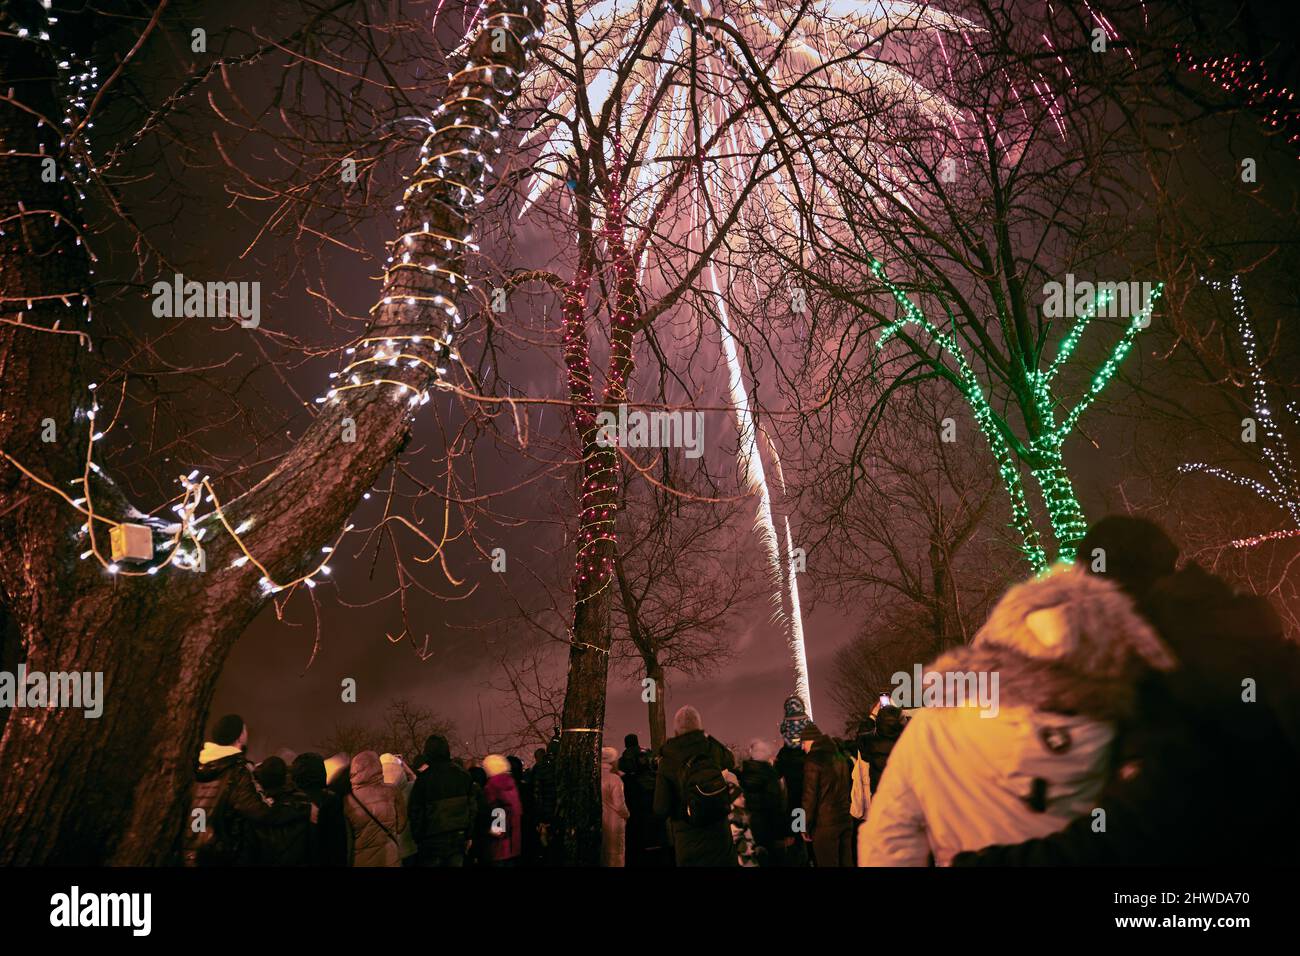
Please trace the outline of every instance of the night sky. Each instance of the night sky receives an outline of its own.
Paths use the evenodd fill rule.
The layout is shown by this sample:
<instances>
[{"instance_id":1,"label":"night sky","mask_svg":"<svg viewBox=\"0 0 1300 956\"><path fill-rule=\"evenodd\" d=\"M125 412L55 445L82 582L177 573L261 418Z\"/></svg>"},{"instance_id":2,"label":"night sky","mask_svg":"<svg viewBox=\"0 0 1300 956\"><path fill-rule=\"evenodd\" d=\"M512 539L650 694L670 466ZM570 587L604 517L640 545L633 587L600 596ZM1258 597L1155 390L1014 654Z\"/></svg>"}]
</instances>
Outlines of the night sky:
<instances>
[{"instance_id":1,"label":"night sky","mask_svg":"<svg viewBox=\"0 0 1300 956\"><path fill-rule=\"evenodd\" d=\"M512 730L506 699L492 688L495 656L532 640L521 622L511 622L485 561L468 549L453 551L453 569L483 586L467 600L448 603L419 598L412 603L411 624L430 635L430 658L420 661L408 640L392 645L384 635L402 631L395 600L366 606L393 587L392 570L350 538L336 561L331 581L313 593L296 595L281 621L268 606L239 641L221 676L210 716L238 711L252 727L251 753L257 757L284 748L301 751L317 747L338 723L377 721L390 701L402 696L455 722L459 751L482 757L494 735ZM153 176L123 187L142 210L146 230L189 275L263 280L263 332L288 333L314 346L342 340L338 329L322 331L320 312L304 293L302 276L273 270L294 266L294 249L286 243L241 259L258 222L232 210L219 178L210 169L176 166L174 183ZM1159 491L1120 483L1138 457L1167 474L1181 453L1166 423L1144 424L1132 382L1146 394L1178 382L1159 367L1170 342L1157 340L1137 348L1109 397L1119 405L1092 412L1066 454L1089 516L1155 499ZM735 609L729 632L734 659L710 676L689 683L669 673L668 714L687 702L699 707L710 732L732 745L777 736L783 698L793 689L789 654L763 600ZM302 433L308 415L237 329L220 333L196 327L185 336L167 335L160 347L174 362L229 359L228 382L249 370L240 395L269 443L258 456ZM801 582L814 710L822 725L842 732L844 720L827 695L831 658L871 616L872 609L819 595L816 557ZM507 498L512 513L548 521L538 528L495 529L495 542L561 581L570 561L553 522L554 489L543 486ZM125 476L148 499L146 470L168 474L199 466L221 477L223 457L250 461L245 424L230 421L206 432L201 441L213 450L212 461L159 461L158 456L129 454L139 467ZM354 315L363 315L377 294L377 264L335 249L324 255L332 290ZM637 732L648 743L648 723L638 684L611 679L605 743L621 746L624 733ZM524 393L558 395L563 384L558 348L516 353L509 377ZM526 466L485 442L475 453L480 487L506 487L516 482ZM405 459L417 473L441 451L432 415L419 419ZM553 262L557 252L544 229L519 228L513 251L520 262ZM734 457L735 437L725 418L713 418L706 433L707 457L721 471ZM147 298L127 295L103 307L108 315L146 332L151 322ZM307 397L318 394L331 358L285 368L286 381ZM129 248L120 242L100 277L148 286L157 276L135 276ZM391 228L383 212L347 237L349 243L378 251ZM211 410L212 395L198 387L171 397L198 421ZM1257 288L1262 306L1295 304L1284 278ZM1182 396L1191 405L1230 420L1218 397L1193 391ZM196 118L191 126L198 155L217 161L202 136L211 132L212 121ZM264 168L269 154L251 142L234 147L255 168ZM150 50L141 64L164 87L167 65ZM357 679L359 703L340 703L340 680ZM560 417L552 408L535 418L542 429L558 436ZM702 405L723 402L726 392L717 382L696 396ZM256 90L271 63L242 75L238 82ZM358 509L358 525L378 515L374 500ZM256 20L257 5L235 5L230 14ZM755 540L742 530L731 546L755 550ZM139 410L125 426L144 429L148 413ZM454 593L432 572L425 581L443 593ZM555 654L555 683L562 684L564 656ZM321 650L307 668L318 625ZM524 584L519 595L538 600L541 594ZM147 154L139 159L141 172L158 158ZM1283 339L1278 349L1288 355L1296 343Z\"/></svg>"}]
</instances>

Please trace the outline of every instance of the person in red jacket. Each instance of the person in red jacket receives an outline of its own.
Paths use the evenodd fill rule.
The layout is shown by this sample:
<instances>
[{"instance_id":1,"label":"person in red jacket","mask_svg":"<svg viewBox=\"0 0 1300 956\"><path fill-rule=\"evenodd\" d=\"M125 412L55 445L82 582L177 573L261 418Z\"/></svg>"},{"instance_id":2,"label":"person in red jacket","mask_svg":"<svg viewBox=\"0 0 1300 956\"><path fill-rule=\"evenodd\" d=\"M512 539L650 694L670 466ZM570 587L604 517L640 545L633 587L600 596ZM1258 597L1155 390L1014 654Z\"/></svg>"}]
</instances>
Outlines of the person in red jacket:
<instances>
[{"instance_id":1,"label":"person in red jacket","mask_svg":"<svg viewBox=\"0 0 1300 956\"><path fill-rule=\"evenodd\" d=\"M486 862L492 866L517 866L522 854L523 833L522 828L522 801L510 769L510 764L504 756L493 754L484 758L483 769L488 778L484 792L489 814L489 839L485 854Z\"/></svg>"}]
</instances>

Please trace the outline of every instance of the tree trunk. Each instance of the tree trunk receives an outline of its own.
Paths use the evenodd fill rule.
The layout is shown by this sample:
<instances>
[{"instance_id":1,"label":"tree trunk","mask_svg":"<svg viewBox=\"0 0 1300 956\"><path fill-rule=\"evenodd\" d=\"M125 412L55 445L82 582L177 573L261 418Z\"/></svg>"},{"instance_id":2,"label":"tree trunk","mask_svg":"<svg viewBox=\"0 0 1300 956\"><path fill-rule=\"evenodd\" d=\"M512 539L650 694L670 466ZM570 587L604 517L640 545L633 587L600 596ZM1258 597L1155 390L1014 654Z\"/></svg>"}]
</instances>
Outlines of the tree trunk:
<instances>
[{"instance_id":1,"label":"tree trunk","mask_svg":"<svg viewBox=\"0 0 1300 956\"><path fill-rule=\"evenodd\" d=\"M1035 469L1032 473L1040 487L1047 509L1057 546L1056 561L1072 561L1079 542L1087 532L1087 522L1065 466L1060 462L1059 454L1048 467Z\"/></svg>"},{"instance_id":2,"label":"tree trunk","mask_svg":"<svg viewBox=\"0 0 1300 956\"><path fill-rule=\"evenodd\" d=\"M652 750L657 752L666 738L665 725L665 696L666 688L664 671L659 662L652 637L642 628L639 613L639 603L625 572L622 556L616 554L614 563L629 639L640 654L644 664L646 677L652 682L652 697L647 701Z\"/></svg>"},{"instance_id":3,"label":"tree trunk","mask_svg":"<svg viewBox=\"0 0 1300 956\"><path fill-rule=\"evenodd\" d=\"M929 560L931 572L932 628L935 636L934 657L944 652L948 645L947 595L948 591L948 571L945 554L940 542L932 537L929 546Z\"/></svg>"},{"instance_id":4,"label":"tree trunk","mask_svg":"<svg viewBox=\"0 0 1300 956\"><path fill-rule=\"evenodd\" d=\"M593 274L594 253L590 247L580 260L577 274L565 294L563 307L564 353L574 425L582 455L579 520L573 581L574 615L559 759L557 811L566 865L599 865L601 845L600 751L603 738L611 630L611 591L616 576L619 452L598 442L597 409L627 401L626 387L635 365L632 351L636 293L635 271L622 237L623 213L621 202L621 145L615 132L613 166L609 169L607 207L603 236L614 273L614 293L610 316L610 349L606 382L598 405L592 379L586 323L586 297Z\"/></svg>"},{"instance_id":5,"label":"tree trunk","mask_svg":"<svg viewBox=\"0 0 1300 956\"><path fill-rule=\"evenodd\" d=\"M13 459L0 459L0 622L0 662L24 662L30 671L103 673L103 715L92 719L73 709L24 708L0 715L0 864L157 864L170 860L192 781L193 759L218 675L232 645L266 600L253 567L231 568L238 547L210 514L205 517L208 571L196 574L171 566L150 577L111 576L95 561L79 561L81 513L16 469L15 461L60 489L83 472L87 434L74 413L87 407L87 355L76 336L14 325L87 329L80 297L92 288L84 245L73 242L82 221L65 183L42 183L40 153L69 161L48 123L38 130L31 114L0 102L0 263L0 375L0 448ZM341 391L271 473L248 493L223 504L231 524L254 519L243 541L277 580L288 582L309 571L407 435L411 408L393 401L393 385ZM459 76L444 100L460 122L430 134L427 153L448 155L446 180L476 184L484 173L472 127L492 128L501 103L515 95L527 60L528 39L541 17L531 0L492 0L484 14L469 59L512 68ZM457 298L464 292L441 273L394 268L385 279L385 304L377 308L367 336L424 335L425 358L438 359L433 343L447 321L443 311L405 303ZM44 116L61 116L47 47L0 35L0 88ZM466 234L473 200L448 182L429 181L406 199L399 236L418 230L424 221L446 235ZM93 483L97 512L121 520L128 505L108 482ZM401 365L384 373L416 393L433 385L433 371ZM448 271L465 273L460 245L439 256ZM53 418L59 439L51 444L39 440L45 418ZM344 418L355 421L355 442L341 442ZM105 550L105 526L96 531Z\"/></svg>"},{"instance_id":6,"label":"tree trunk","mask_svg":"<svg viewBox=\"0 0 1300 956\"><path fill-rule=\"evenodd\" d=\"M647 703L652 749L657 753L666 739L666 687L664 671L657 661L646 661L647 667L647 676L654 682L655 696Z\"/></svg>"},{"instance_id":7,"label":"tree trunk","mask_svg":"<svg viewBox=\"0 0 1300 956\"><path fill-rule=\"evenodd\" d=\"M558 763L558 796L557 816L560 826L564 863L568 865L599 865L601 849L600 751L603 743L610 636L610 591L605 589L581 605L577 612L569 660Z\"/></svg>"}]
</instances>

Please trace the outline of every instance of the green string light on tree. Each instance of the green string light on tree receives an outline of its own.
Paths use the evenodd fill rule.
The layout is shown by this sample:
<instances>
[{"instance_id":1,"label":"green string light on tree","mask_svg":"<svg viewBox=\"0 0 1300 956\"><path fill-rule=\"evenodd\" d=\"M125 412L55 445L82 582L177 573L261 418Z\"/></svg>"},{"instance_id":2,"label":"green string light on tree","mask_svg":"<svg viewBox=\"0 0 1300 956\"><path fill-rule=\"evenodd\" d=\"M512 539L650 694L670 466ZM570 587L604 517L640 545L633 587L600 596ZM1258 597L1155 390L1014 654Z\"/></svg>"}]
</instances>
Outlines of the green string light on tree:
<instances>
[{"instance_id":1,"label":"green string light on tree","mask_svg":"<svg viewBox=\"0 0 1300 956\"><path fill-rule=\"evenodd\" d=\"M1151 313L1164 285L1157 282L1143 308L1134 315L1119 342L1092 379L1084 395L1057 425L1055 401L1050 384L1068 362L1088 325L1111 300L1111 293L1103 291L1063 338L1056 357L1046 370L1031 371L1034 412L1043 426L1019 456L1013 449L1005 422L999 420L955 336L938 328L886 275L883 262L873 258L870 269L902 309L902 315L883 329L876 346L882 348L912 324L922 329L957 365L953 374L979 428L989 444L1011 504L1012 524L1022 538L1021 551L1036 572L1050 563L1026 498L1020 463L1025 461L1040 488L1057 547L1058 560L1071 560L1088 524L1063 462L1062 448L1081 416L1115 376L1131 348L1138 332L1149 325Z\"/></svg>"}]
</instances>

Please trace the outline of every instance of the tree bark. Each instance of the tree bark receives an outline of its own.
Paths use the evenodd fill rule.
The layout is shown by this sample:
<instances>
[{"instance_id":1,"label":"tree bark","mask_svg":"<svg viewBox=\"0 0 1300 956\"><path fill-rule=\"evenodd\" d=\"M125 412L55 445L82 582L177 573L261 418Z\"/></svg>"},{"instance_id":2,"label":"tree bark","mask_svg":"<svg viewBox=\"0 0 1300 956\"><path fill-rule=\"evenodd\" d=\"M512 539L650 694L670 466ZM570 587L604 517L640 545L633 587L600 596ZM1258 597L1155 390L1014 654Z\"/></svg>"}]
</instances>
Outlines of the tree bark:
<instances>
[{"instance_id":1,"label":"tree bark","mask_svg":"<svg viewBox=\"0 0 1300 956\"><path fill-rule=\"evenodd\" d=\"M170 566L151 577L112 577L93 561L78 561L80 513L0 458L0 619L4 625L0 661L24 661L30 671L102 672L105 710L97 720L70 709L21 709L9 714L0 731L0 864L155 864L169 862L182 824L202 727L220 670L234 642L266 601L254 566L230 567L239 550L208 514L207 572L195 574ZM0 320L0 399L0 449L57 488L82 472L87 435L73 413L87 406L88 359L76 336L21 328L13 323L83 329L84 311L41 296L89 292L91 285L85 247L72 241L83 223L66 185L41 183L39 151L66 160L48 124L40 131L29 112L0 102L0 219L9 219L0 238ZM244 539L251 553L281 582L308 572L407 436L412 410L391 384L340 391L269 476L223 507L230 524L254 520ZM471 62L512 68L461 73L443 100L456 122L426 139L429 155L447 154L446 179L478 184L484 173L472 127L495 127L494 113L516 94L541 15L535 0L492 0L468 54ZM396 268L390 272L366 337L421 335L429 363L446 360L433 346L447 319L433 297L459 300L464 290L441 272ZM58 120L54 65L36 43L0 36L0 90L14 89L14 100ZM428 221L432 231L459 237L468 232L473 201L448 182L431 181L407 195L394 255L407 248L399 240ZM382 374L417 394L435 384L431 368L399 365ZM97 511L121 519L128 511L110 483L94 483ZM449 271L466 273L460 244L438 256ZM41 421L54 418L60 441L40 442ZM340 440L345 417L355 422L355 442Z\"/></svg>"},{"instance_id":2,"label":"tree bark","mask_svg":"<svg viewBox=\"0 0 1300 956\"><path fill-rule=\"evenodd\" d=\"M575 428L583 458L579 496L581 502L573 583L574 613L559 757L557 814L563 842L563 858L567 865L599 866L601 845L600 751L603 739L611 631L611 606L617 549L616 526L619 486L619 453L616 448L599 443L598 408L610 409L627 400L627 385L634 367L633 344L636 295L635 269L623 239L623 210L621 204L621 146L615 132L613 165L608 174L607 212L602 232L612 270L613 305L610 309L610 349L606 381L598 402L592 380L585 303L595 260L594 248L581 257L577 275L566 293L564 303L564 352Z\"/></svg>"},{"instance_id":3,"label":"tree bark","mask_svg":"<svg viewBox=\"0 0 1300 956\"><path fill-rule=\"evenodd\" d=\"M614 564L624 613L627 623L629 639L642 657L646 676L652 683L652 696L647 702L652 749L657 752L666 738L665 721L665 694L666 690L664 670L659 661L652 637L642 628L639 611L639 603L626 576L622 556L616 555Z\"/></svg>"},{"instance_id":4,"label":"tree bark","mask_svg":"<svg viewBox=\"0 0 1300 956\"><path fill-rule=\"evenodd\" d=\"M666 687L664 671L657 661L647 661L647 676L654 682L655 696L647 703L652 749L657 753L666 740Z\"/></svg>"}]
</instances>

